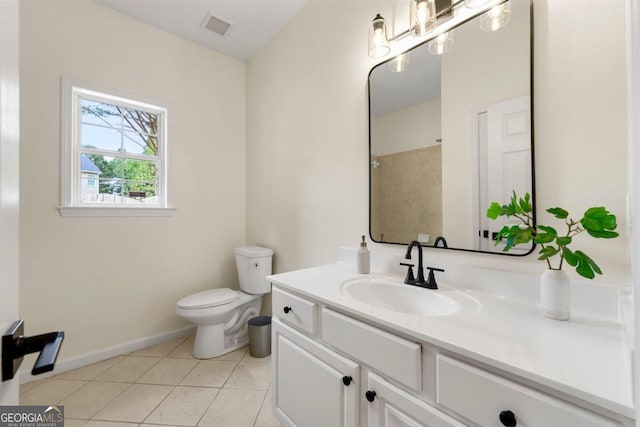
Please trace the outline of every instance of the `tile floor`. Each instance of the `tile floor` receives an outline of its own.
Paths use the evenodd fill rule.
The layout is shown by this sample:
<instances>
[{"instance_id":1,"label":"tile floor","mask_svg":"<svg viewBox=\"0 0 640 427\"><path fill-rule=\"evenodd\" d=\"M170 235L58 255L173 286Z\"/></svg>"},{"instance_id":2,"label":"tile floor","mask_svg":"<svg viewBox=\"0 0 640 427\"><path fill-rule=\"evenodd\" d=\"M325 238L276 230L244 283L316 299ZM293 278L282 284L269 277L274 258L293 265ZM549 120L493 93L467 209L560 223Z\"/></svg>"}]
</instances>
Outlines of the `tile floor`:
<instances>
[{"instance_id":1,"label":"tile floor","mask_svg":"<svg viewBox=\"0 0 640 427\"><path fill-rule=\"evenodd\" d=\"M66 427L86 426L91 427L105 426L114 427L151 426L155 425L170 426L270 427L279 425L271 413L270 398L270 357L257 359L250 356L248 347L216 358L204 360L194 359L191 355L193 336L161 344L50 377L20 385L20 404L46 405L55 404L64 405Z\"/></svg>"}]
</instances>

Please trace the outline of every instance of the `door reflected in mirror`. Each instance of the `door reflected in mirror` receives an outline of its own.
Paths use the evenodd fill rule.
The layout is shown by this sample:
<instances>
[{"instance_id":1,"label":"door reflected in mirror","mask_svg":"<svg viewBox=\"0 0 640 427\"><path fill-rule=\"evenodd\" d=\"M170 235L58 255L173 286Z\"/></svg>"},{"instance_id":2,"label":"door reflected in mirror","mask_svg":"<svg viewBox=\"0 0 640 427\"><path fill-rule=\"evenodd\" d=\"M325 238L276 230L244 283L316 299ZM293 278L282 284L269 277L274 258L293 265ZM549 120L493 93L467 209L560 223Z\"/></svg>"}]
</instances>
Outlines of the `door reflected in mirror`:
<instances>
[{"instance_id":1,"label":"door reflected in mirror","mask_svg":"<svg viewBox=\"0 0 640 427\"><path fill-rule=\"evenodd\" d=\"M488 16L479 16L456 27L451 33L454 44L444 54L430 54L428 41L407 52L406 66L399 72L398 61L391 60L374 67L369 76L370 129L370 236L376 242L406 244L415 239L431 247L439 240L439 247L497 253L502 253L503 243L495 244L493 237L507 223L487 220L485 212L492 201L506 203L512 192L533 194L531 86L531 4L529 0L510 0L510 18L506 25L495 31L483 31L480 26ZM517 247L521 256L532 251L531 246L524 248Z\"/></svg>"}]
</instances>

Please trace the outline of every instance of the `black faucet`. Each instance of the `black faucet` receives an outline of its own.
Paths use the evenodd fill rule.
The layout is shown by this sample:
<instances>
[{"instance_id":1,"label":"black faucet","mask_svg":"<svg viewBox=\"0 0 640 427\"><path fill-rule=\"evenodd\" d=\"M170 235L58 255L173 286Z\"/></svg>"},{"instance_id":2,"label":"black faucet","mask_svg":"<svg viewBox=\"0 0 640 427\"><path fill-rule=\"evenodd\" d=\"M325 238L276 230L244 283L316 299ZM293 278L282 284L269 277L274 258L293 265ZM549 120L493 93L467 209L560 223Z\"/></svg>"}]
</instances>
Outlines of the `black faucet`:
<instances>
[{"instance_id":1,"label":"black faucet","mask_svg":"<svg viewBox=\"0 0 640 427\"><path fill-rule=\"evenodd\" d=\"M443 248L448 248L447 242L443 236L438 236L435 240L433 247L439 247L439 243L440 245L441 243Z\"/></svg>"},{"instance_id":2,"label":"black faucet","mask_svg":"<svg viewBox=\"0 0 640 427\"><path fill-rule=\"evenodd\" d=\"M433 289L438 289L434 273L434 270L443 272L445 270L431 267L426 267L429 271L429 275L427 280L424 279L423 264L423 253L422 246L416 239L410 242L405 255L405 259L411 259L411 252L414 246L418 246L418 270L417 279L414 277L412 267L415 265L406 263L401 263L399 264L408 267L407 275L404 281L405 284L413 285Z\"/></svg>"},{"instance_id":3,"label":"black faucet","mask_svg":"<svg viewBox=\"0 0 640 427\"><path fill-rule=\"evenodd\" d=\"M422 246L419 241L415 240L410 242L405 255L405 259L411 259L411 252L414 246L418 246L418 275L417 279L413 279L413 272L411 266L410 267L406 278L404 283L412 285L424 286L426 283L424 278L423 267L423 251Z\"/></svg>"}]
</instances>

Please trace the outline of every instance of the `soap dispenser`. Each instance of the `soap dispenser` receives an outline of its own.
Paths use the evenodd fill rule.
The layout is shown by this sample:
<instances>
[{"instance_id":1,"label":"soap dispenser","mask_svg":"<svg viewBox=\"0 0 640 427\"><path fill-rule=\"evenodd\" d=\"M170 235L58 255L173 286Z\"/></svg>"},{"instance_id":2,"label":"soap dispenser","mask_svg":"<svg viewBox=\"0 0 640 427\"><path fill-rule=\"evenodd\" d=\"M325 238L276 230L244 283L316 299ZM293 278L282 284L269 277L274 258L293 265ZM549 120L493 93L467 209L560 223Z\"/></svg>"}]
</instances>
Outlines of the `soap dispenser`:
<instances>
[{"instance_id":1,"label":"soap dispenser","mask_svg":"<svg viewBox=\"0 0 640 427\"><path fill-rule=\"evenodd\" d=\"M370 253L367 247L365 240L365 236L363 235L361 236L362 242L360 243L360 247L357 253L357 272L361 274L368 274L370 271Z\"/></svg>"}]
</instances>

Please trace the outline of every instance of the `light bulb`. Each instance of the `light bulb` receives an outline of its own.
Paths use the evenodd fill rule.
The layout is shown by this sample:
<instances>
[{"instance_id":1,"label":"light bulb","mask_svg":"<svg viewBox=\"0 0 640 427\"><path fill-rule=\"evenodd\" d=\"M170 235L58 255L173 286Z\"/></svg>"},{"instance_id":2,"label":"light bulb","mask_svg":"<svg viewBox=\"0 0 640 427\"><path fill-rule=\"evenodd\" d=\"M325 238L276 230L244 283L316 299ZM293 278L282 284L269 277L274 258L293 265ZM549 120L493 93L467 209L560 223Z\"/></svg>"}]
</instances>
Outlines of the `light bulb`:
<instances>
[{"instance_id":1,"label":"light bulb","mask_svg":"<svg viewBox=\"0 0 640 427\"><path fill-rule=\"evenodd\" d=\"M510 22L511 14L510 0L494 7L481 16L480 27L483 31L495 31L505 26Z\"/></svg>"},{"instance_id":2,"label":"light bulb","mask_svg":"<svg viewBox=\"0 0 640 427\"><path fill-rule=\"evenodd\" d=\"M449 51L453 47L454 41L453 34L453 30L443 33L439 35L428 43L428 48L429 52L435 55L440 55L445 53Z\"/></svg>"},{"instance_id":3,"label":"light bulb","mask_svg":"<svg viewBox=\"0 0 640 427\"><path fill-rule=\"evenodd\" d=\"M369 32L368 53L370 57L378 58L386 56L390 51L390 47L386 29L386 24L383 17L379 14L377 14L370 26Z\"/></svg>"},{"instance_id":4,"label":"light bulb","mask_svg":"<svg viewBox=\"0 0 640 427\"><path fill-rule=\"evenodd\" d=\"M417 20L422 26L427 21L429 14L428 15L427 5L426 1L422 1L418 3L417 8Z\"/></svg>"},{"instance_id":5,"label":"light bulb","mask_svg":"<svg viewBox=\"0 0 640 427\"><path fill-rule=\"evenodd\" d=\"M406 71L410 63L410 55L408 52L403 54L399 55L389 62L389 68L394 72L402 72Z\"/></svg>"},{"instance_id":6,"label":"light bulb","mask_svg":"<svg viewBox=\"0 0 640 427\"><path fill-rule=\"evenodd\" d=\"M411 0L410 5L410 17L411 33L416 36L423 36L435 28L436 22L436 17L435 0Z\"/></svg>"}]
</instances>

